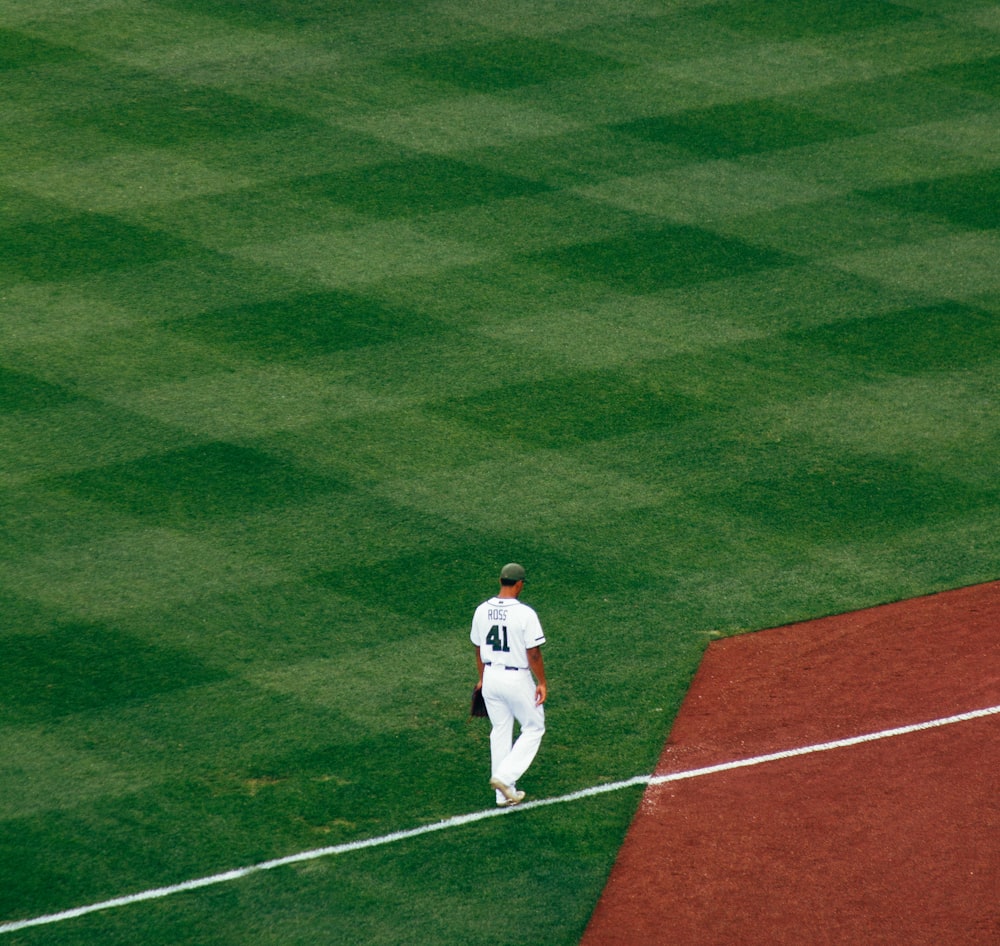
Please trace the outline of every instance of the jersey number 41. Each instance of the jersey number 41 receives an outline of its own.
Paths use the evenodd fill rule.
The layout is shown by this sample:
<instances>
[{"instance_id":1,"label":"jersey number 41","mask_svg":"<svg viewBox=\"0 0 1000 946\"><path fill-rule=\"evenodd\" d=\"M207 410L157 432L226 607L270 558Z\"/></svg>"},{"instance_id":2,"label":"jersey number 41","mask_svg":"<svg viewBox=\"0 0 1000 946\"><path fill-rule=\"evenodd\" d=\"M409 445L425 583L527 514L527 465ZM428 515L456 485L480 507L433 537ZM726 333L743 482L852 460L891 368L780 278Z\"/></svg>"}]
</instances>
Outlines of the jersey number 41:
<instances>
[{"instance_id":1,"label":"jersey number 41","mask_svg":"<svg viewBox=\"0 0 1000 946\"><path fill-rule=\"evenodd\" d=\"M508 631L507 626L502 626L494 625L490 629L485 639L486 643L490 645L494 652L509 652Z\"/></svg>"}]
</instances>

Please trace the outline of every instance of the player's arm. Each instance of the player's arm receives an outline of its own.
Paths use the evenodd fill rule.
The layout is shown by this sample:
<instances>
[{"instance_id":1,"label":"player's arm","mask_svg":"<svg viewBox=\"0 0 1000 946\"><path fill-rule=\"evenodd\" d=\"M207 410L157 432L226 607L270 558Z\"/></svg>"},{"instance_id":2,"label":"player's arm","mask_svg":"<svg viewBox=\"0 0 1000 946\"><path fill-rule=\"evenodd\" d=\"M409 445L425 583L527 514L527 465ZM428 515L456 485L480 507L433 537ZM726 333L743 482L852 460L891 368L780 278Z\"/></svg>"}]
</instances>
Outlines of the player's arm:
<instances>
[{"instance_id":1,"label":"player's arm","mask_svg":"<svg viewBox=\"0 0 1000 946\"><path fill-rule=\"evenodd\" d=\"M536 684L536 705L540 705L545 702L547 695L547 687L544 664L540 647L535 647L527 649L527 655L529 666L535 678Z\"/></svg>"},{"instance_id":2,"label":"player's arm","mask_svg":"<svg viewBox=\"0 0 1000 946\"><path fill-rule=\"evenodd\" d=\"M480 646L474 645L478 676L478 682L477 686L481 688L483 684L484 666L485 666L481 655Z\"/></svg>"}]
</instances>

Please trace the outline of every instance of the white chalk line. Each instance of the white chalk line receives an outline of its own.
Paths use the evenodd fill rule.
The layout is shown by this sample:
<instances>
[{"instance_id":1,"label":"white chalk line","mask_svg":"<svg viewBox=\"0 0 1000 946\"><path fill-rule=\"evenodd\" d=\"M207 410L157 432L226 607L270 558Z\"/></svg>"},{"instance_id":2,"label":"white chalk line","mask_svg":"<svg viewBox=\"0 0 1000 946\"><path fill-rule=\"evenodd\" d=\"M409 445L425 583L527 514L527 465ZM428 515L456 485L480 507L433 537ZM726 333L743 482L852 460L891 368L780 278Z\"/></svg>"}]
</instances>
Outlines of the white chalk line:
<instances>
[{"instance_id":1,"label":"white chalk line","mask_svg":"<svg viewBox=\"0 0 1000 946\"><path fill-rule=\"evenodd\" d=\"M489 809L453 817L431 824L299 853L212 875L32 918L0 923L0 934L61 922L93 913L232 881L263 871L393 843L499 816L555 804L562 804L642 785L648 786L695 778L805 755L839 749L973 720L1000 713L999 705L952 716L857 736L664 775L642 775L620 781L598 785L557 797L530 801L515 807Z\"/></svg>"}]
</instances>

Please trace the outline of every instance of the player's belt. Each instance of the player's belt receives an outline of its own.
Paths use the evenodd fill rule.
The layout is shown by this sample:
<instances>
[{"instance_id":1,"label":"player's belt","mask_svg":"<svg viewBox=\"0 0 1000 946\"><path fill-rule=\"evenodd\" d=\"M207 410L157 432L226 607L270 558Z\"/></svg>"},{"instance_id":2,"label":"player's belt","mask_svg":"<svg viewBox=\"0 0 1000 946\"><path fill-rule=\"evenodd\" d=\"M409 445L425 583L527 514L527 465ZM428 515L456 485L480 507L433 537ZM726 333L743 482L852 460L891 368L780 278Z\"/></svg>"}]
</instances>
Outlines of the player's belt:
<instances>
[{"instance_id":1,"label":"player's belt","mask_svg":"<svg viewBox=\"0 0 1000 946\"><path fill-rule=\"evenodd\" d=\"M509 670L513 671L526 670L529 668L525 668L505 665L487 661L488 662L484 662L484 666L495 666L501 669Z\"/></svg>"}]
</instances>

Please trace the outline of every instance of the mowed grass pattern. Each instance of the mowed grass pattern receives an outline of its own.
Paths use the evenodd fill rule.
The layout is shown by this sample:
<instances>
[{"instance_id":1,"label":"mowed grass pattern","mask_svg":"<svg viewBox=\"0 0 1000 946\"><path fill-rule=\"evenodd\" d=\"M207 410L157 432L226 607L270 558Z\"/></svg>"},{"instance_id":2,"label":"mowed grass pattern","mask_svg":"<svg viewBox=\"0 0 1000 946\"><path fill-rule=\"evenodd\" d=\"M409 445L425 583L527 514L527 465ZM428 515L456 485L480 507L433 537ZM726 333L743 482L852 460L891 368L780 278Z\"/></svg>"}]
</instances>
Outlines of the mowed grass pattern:
<instances>
[{"instance_id":1,"label":"mowed grass pattern","mask_svg":"<svg viewBox=\"0 0 1000 946\"><path fill-rule=\"evenodd\" d=\"M650 771L706 643L712 638L996 578L1000 539L996 470L1000 468L997 7L975 0L531 4L306 2L0 0L4 133L0 138L0 657L6 673L0 716L0 922L35 916L306 850L418 826L489 805L487 728L465 718L474 673L467 623L505 560L522 560L549 639L550 732L523 787L539 798ZM17 944L576 943L599 894L638 797L626 792L274 872L198 892L7 935Z\"/></svg>"}]
</instances>

